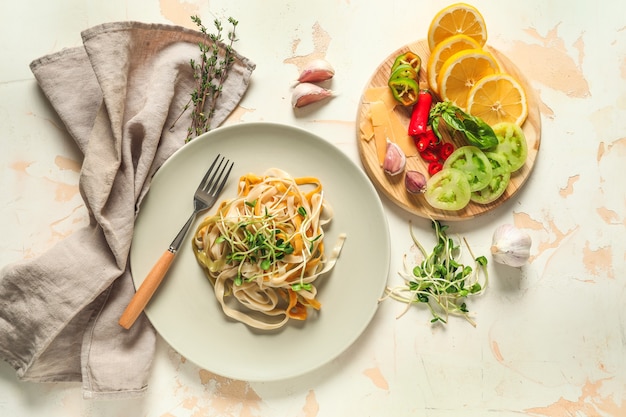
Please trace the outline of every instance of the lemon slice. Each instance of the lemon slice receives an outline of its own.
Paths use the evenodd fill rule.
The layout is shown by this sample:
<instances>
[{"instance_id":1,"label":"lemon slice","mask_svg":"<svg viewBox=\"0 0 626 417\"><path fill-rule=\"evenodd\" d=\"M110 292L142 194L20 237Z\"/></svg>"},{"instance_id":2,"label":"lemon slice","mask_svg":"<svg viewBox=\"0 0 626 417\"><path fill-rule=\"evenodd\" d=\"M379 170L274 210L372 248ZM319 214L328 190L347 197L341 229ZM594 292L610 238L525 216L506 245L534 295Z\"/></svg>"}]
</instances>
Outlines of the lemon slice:
<instances>
[{"instance_id":1,"label":"lemon slice","mask_svg":"<svg viewBox=\"0 0 626 417\"><path fill-rule=\"evenodd\" d=\"M437 77L441 68L446 60L459 51L470 49L479 49L482 47L475 40L464 34L458 34L445 39L436 45L429 57L426 68L427 70L427 79L430 87L434 92L438 92Z\"/></svg>"},{"instance_id":2,"label":"lemon slice","mask_svg":"<svg viewBox=\"0 0 626 417\"><path fill-rule=\"evenodd\" d=\"M464 34L474 39L481 47L485 45L487 38L487 32L484 18L476 8L470 5L463 3L456 3L445 8L437 13L431 22L428 32L428 44L431 52L433 51L436 45L451 36L458 34Z\"/></svg>"},{"instance_id":3,"label":"lemon slice","mask_svg":"<svg viewBox=\"0 0 626 417\"><path fill-rule=\"evenodd\" d=\"M491 125L504 122L514 123L519 126L523 124L528 114L527 96L524 89L516 79L509 74L497 73L498 74L489 75L476 82L469 92L467 100L467 111L471 114L480 117L487 123Z\"/></svg>"},{"instance_id":4,"label":"lemon slice","mask_svg":"<svg viewBox=\"0 0 626 417\"><path fill-rule=\"evenodd\" d=\"M451 102L463 109L467 109L467 100L469 92L474 85L480 80L489 75L495 74L500 72L500 66L495 58L488 51L481 49L467 49L456 53L446 60L441 68L437 78L438 93L442 100Z\"/></svg>"}]
</instances>

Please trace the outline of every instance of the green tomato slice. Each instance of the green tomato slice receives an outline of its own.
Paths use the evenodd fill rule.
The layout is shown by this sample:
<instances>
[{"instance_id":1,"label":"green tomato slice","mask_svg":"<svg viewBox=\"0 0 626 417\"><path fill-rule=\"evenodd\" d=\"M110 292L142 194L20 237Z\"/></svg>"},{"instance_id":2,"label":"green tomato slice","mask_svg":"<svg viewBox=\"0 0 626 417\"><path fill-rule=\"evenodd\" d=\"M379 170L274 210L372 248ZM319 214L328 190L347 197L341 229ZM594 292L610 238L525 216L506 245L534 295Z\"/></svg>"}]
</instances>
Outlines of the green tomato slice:
<instances>
[{"instance_id":1,"label":"green tomato slice","mask_svg":"<svg viewBox=\"0 0 626 417\"><path fill-rule=\"evenodd\" d=\"M508 161L503 155L493 152L485 152L485 155L491 163L492 171L492 177L488 185L480 190L472 192L470 197L471 201L481 204L488 204L498 199L505 191L509 183L511 174Z\"/></svg>"},{"instance_id":2,"label":"green tomato slice","mask_svg":"<svg viewBox=\"0 0 626 417\"><path fill-rule=\"evenodd\" d=\"M470 191L477 191L487 186L492 178L492 170L491 163L482 150L475 146L467 145L456 149L446 160L444 164L444 168L454 168L464 173L470 185Z\"/></svg>"},{"instance_id":3,"label":"green tomato slice","mask_svg":"<svg viewBox=\"0 0 626 417\"><path fill-rule=\"evenodd\" d=\"M433 176L427 181L426 188L424 195L428 203L434 208L442 210L449 210L451 211L463 209L469 203L471 194L470 185L465 174L457 169L451 168L444 168Z\"/></svg>"},{"instance_id":4,"label":"green tomato slice","mask_svg":"<svg viewBox=\"0 0 626 417\"><path fill-rule=\"evenodd\" d=\"M504 156L508 162L510 171L513 172L521 168L524 164L528 155L527 142L523 130L517 124L509 122L502 122L493 126L494 133L495 133L498 140L498 145L493 149L489 149Z\"/></svg>"}]
</instances>

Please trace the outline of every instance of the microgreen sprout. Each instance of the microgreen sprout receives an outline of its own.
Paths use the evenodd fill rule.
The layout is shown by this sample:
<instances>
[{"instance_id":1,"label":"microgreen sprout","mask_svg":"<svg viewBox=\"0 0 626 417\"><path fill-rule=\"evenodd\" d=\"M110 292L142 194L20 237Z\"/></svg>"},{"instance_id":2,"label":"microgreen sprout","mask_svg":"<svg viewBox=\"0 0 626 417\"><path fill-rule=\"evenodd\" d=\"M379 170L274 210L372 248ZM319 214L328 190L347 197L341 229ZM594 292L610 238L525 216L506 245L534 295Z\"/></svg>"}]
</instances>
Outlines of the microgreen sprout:
<instances>
[{"instance_id":1,"label":"microgreen sprout","mask_svg":"<svg viewBox=\"0 0 626 417\"><path fill-rule=\"evenodd\" d=\"M221 222L225 232L216 239L216 243L228 242L229 250L225 261L230 264L238 264L238 274L235 284L240 286L243 282L241 267L247 262L258 264L261 270L269 272L275 262L294 252L294 247L283 231L272 222L272 217L267 211L261 216L256 216L252 213L242 216L240 222L234 223ZM256 204L245 204L253 209Z\"/></svg>"},{"instance_id":2,"label":"microgreen sprout","mask_svg":"<svg viewBox=\"0 0 626 417\"><path fill-rule=\"evenodd\" d=\"M304 290L310 291L312 289L312 285L313 284L301 282L303 283L297 282L299 283L293 283L291 287L293 291L297 291Z\"/></svg>"},{"instance_id":3,"label":"microgreen sprout","mask_svg":"<svg viewBox=\"0 0 626 417\"><path fill-rule=\"evenodd\" d=\"M428 253L416 237L411 226L410 233L415 245L419 250L424 259L418 264L412 267L407 264L405 255L405 271L399 273L405 282L401 285L394 288L387 288L386 296L399 301L407 303L407 310L410 305L422 303L427 305L432 315L432 323L440 322L447 323L448 315L460 315L475 327L476 323L470 317L465 299L470 296L478 295L484 291L488 283L487 260L484 256L475 257L466 240L463 241L474 261L474 266L463 265L459 260L461 253L461 246L446 234L448 227L433 219L432 224L437 240L432 252Z\"/></svg>"}]
</instances>

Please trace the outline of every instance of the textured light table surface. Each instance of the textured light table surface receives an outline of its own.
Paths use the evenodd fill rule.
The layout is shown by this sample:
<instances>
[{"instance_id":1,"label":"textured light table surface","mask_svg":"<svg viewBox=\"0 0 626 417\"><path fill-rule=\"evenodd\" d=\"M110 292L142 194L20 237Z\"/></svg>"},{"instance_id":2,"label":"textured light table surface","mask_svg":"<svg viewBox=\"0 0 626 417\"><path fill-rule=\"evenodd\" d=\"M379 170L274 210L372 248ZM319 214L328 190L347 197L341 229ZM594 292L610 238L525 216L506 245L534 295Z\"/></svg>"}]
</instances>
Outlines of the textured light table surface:
<instances>
[{"instance_id":1,"label":"textured light table surface","mask_svg":"<svg viewBox=\"0 0 626 417\"><path fill-rule=\"evenodd\" d=\"M319 370L288 381L254 383L226 379L192 365L160 339L149 389L142 399L103 402L83 400L78 384L36 384L19 381L10 365L0 362L0 415L16 417L235 416L418 416L626 416L626 187L624 180L626 153L626 26L620 1L586 2L528 0L513 2L473 1L487 20L490 44L507 55L526 76L539 98L543 132L540 152L531 178L516 196L493 212L452 226L452 230L467 237L476 253L487 253L495 226L510 222L527 231L533 239L531 262L519 271L490 264L491 285L485 295L470 305L478 324L476 329L461 319L452 319L446 327L430 325L428 311L416 307L397 319L404 305L385 300L365 333L348 351ZM360 165L355 140L355 117L362 89L378 64L400 46L425 37L431 17L449 2L397 0L242 1L210 0L111 1L65 0L52 2L5 0L0 6L0 45L4 56L0 65L0 266L41 253L88 222L77 185L82 157L41 93L28 67L31 60L65 47L80 46L80 31L100 23L125 19L193 26L188 16L198 14L207 22L232 16L239 20L237 50L257 63L251 87L228 124L268 120L302 127L327 139ZM302 63L312 57L325 57L337 70L332 86L338 95L324 104L293 112L289 91ZM411 251L408 221L427 231L427 221L410 216L383 198L392 240L390 283L397 282L403 255Z\"/></svg>"}]
</instances>

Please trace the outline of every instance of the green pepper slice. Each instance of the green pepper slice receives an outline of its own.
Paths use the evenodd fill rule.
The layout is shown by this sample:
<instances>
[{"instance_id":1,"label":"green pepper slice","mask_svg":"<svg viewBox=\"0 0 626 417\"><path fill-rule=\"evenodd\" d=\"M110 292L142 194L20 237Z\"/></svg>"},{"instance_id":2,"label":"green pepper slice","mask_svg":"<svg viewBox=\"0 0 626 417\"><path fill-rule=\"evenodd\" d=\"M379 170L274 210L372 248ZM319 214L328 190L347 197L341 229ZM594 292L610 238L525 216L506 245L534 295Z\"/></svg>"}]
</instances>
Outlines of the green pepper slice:
<instances>
[{"instance_id":1,"label":"green pepper slice","mask_svg":"<svg viewBox=\"0 0 626 417\"><path fill-rule=\"evenodd\" d=\"M417 73L411 65L407 64L400 64L391 74L390 79L399 78L408 78L412 79L417 80Z\"/></svg>"},{"instance_id":2,"label":"green pepper slice","mask_svg":"<svg viewBox=\"0 0 626 417\"><path fill-rule=\"evenodd\" d=\"M400 55L395 59L391 69L392 74L400 65L407 64L411 66L418 74L421 67L421 59L418 55L414 53L409 51Z\"/></svg>"},{"instance_id":3,"label":"green pepper slice","mask_svg":"<svg viewBox=\"0 0 626 417\"><path fill-rule=\"evenodd\" d=\"M388 81L388 85L392 92L393 96L398 102L404 106L410 106L414 104L418 101L419 93L419 85L414 79L408 78L393 78Z\"/></svg>"}]
</instances>

